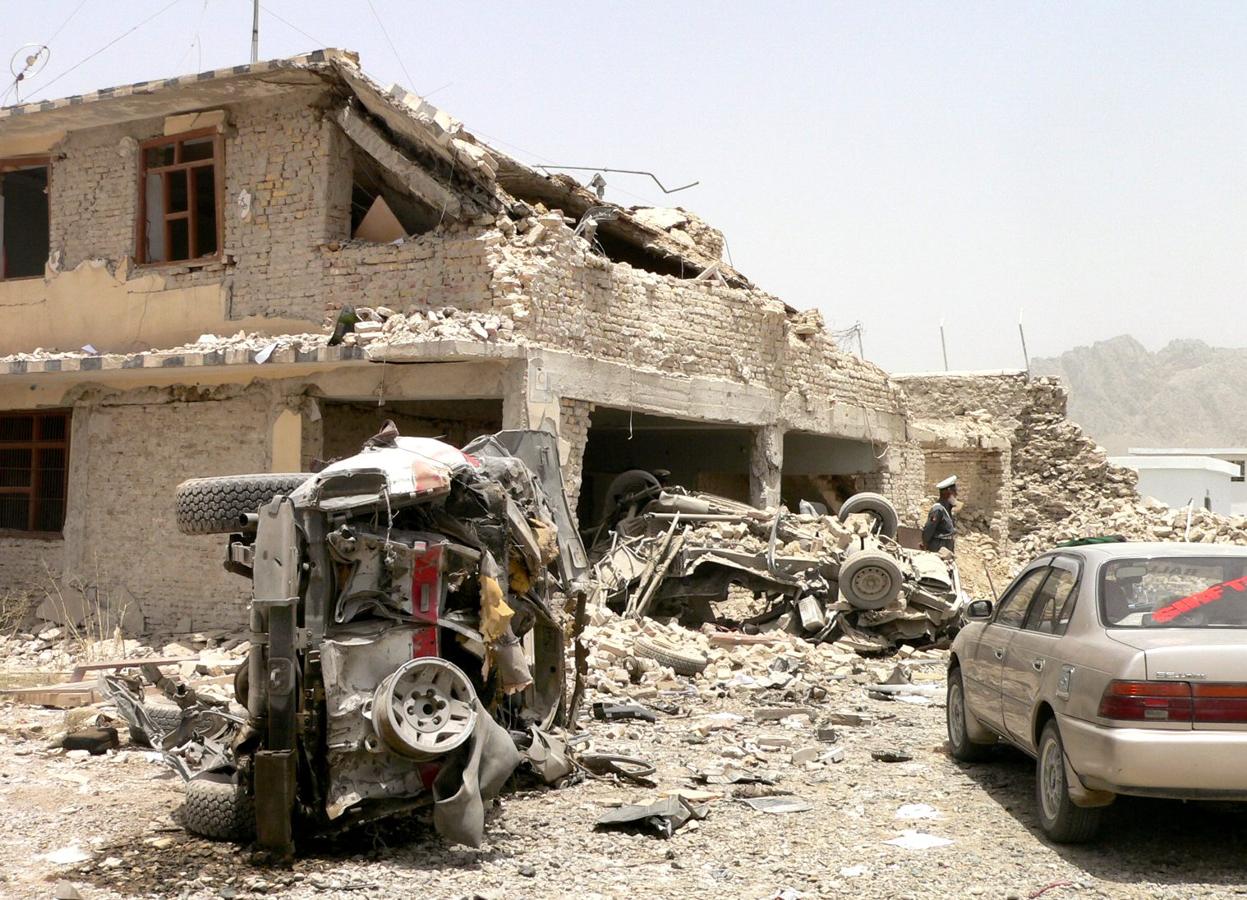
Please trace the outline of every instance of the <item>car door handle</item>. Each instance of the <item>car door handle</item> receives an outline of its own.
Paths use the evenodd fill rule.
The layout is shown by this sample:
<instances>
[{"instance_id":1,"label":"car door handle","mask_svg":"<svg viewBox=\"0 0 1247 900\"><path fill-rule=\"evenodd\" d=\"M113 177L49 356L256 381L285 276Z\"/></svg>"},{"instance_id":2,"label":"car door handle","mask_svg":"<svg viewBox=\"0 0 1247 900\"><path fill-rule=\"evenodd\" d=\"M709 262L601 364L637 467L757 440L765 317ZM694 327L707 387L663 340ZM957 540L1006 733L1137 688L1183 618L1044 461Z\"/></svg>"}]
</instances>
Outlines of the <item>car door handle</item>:
<instances>
[{"instance_id":1,"label":"car door handle","mask_svg":"<svg viewBox=\"0 0 1247 900\"><path fill-rule=\"evenodd\" d=\"M1004 648L995 648L993 651L995 658L999 660L1003 660L1005 653Z\"/></svg>"},{"instance_id":2,"label":"car door handle","mask_svg":"<svg viewBox=\"0 0 1247 900\"><path fill-rule=\"evenodd\" d=\"M1042 671L1045 665L1046 659L1034 659L1031 664L1033 669L1038 672Z\"/></svg>"}]
</instances>

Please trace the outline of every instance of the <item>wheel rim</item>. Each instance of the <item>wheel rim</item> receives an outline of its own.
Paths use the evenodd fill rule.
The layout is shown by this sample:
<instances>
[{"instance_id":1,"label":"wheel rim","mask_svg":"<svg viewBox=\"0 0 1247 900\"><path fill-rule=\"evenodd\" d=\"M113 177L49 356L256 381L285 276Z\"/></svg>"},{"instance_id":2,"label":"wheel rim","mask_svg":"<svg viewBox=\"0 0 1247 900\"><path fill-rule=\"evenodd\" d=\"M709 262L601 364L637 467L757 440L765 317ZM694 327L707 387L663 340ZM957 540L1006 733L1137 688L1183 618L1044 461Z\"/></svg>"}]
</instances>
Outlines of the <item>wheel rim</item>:
<instances>
[{"instance_id":1,"label":"wheel rim","mask_svg":"<svg viewBox=\"0 0 1247 900\"><path fill-rule=\"evenodd\" d=\"M862 604L879 605L886 603L892 584L892 576L881 567L868 565L861 568L852 574L851 581L852 592Z\"/></svg>"},{"instance_id":2,"label":"wheel rim","mask_svg":"<svg viewBox=\"0 0 1247 900\"><path fill-rule=\"evenodd\" d=\"M962 688L959 683L950 684L947 705L948 730L950 742L955 749L959 749L963 746L964 734L964 705Z\"/></svg>"},{"instance_id":3,"label":"wheel rim","mask_svg":"<svg viewBox=\"0 0 1247 900\"><path fill-rule=\"evenodd\" d=\"M467 676L454 665L439 658L428 657L410 660L381 682L374 693L371 711L373 727L377 736L396 753L418 760L431 759L455 749L467 741L475 727L477 717L475 693Z\"/></svg>"},{"instance_id":4,"label":"wheel rim","mask_svg":"<svg viewBox=\"0 0 1247 900\"><path fill-rule=\"evenodd\" d=\"M1058 741L1051 738L1044 742L1040 758L1039 777L1039 791L1041 804L1045 819L1051 821L1056 819L1065 796L1064 766L1061 749Z\"/></svg>"}]
</instances>

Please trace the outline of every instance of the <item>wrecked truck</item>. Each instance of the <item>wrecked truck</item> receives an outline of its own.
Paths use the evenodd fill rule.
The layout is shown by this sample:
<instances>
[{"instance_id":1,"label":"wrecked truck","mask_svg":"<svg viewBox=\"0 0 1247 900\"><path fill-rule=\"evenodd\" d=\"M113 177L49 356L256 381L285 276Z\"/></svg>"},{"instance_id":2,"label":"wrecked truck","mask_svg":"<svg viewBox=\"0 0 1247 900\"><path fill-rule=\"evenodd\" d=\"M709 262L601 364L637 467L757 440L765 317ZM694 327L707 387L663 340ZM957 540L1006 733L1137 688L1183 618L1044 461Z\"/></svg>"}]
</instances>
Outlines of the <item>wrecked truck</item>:
<instances>
[{"instance_id":1,"label":"wrecked truck","mask_svg":"<svg viewBox=\"0 0 1247 900\"><path fill-rule=\"evenodd\" d=\"M782 629L816 642L839 641L863 653L884 653L903 643L929 647L949 640L959 627L965 602L955 562L950 556L905 548L896 540L899 519L893 505L882 495L866 492L847 498L835 514L821 514L809 503L796 515L782 507L765 510L715 495L665 484L637 470L620 476L608 491L608 513L593 535L591 555L595 569L595 584L607 606L626 617L672 619L687 627L756 631ZM742 592L755 598L744 617L726 601ZM668 647L662 662L677 655Z\"/></svg>"},{"instance_id":2,"label":"wrecked truck","mask_svg":"<svg viewBox=\"0 0 1247 900\"><path fill-rule=\"evenodd\" d=\"M251 840L264 849L288 855L300 835L337 830L431 804L434 825L445 838L475 846L482 841L484 802L499 790L521 761L521 749L561 722L566 711L562 605L583 592L588 563L564 496L555 437L545 432L507 431L477 439L460 450L434 439L403 437L388 423L356 456L334 462L315 474L273 474L191 479L176 490L179 529L192 534L229 533L226 569L252 579L249 656L234 680L234 703L214 702L181 685L159 685L182 709L180 722L166 730L146 714L141 686L112 680L119 707L188 780L182 823L190 830L215 838Z\"/></svg>"}]
</instances>

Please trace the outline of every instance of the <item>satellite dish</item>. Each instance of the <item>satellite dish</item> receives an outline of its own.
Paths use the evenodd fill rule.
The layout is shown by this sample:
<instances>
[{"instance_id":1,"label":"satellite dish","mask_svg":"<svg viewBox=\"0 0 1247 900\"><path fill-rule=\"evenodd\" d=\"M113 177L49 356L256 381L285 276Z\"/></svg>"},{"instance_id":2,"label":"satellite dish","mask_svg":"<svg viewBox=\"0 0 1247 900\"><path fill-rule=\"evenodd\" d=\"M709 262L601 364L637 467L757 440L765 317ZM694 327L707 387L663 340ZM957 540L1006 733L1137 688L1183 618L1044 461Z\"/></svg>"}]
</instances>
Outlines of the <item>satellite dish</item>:
<instances>
[{"instance_id":1,"label":"satellite dish","mask_svg":"<svg viewBox=\"0 0 1247 900\"><path fill-rule=\"evenodd\" d=\"M10 61L10 71L14 78L13 86L15 90L15 102L20 102L20 84L25 80L38 74L46 66L51 54L50 48L45 44L32 44L21 45L13 54Z\"/></svg>"}]
</instances>

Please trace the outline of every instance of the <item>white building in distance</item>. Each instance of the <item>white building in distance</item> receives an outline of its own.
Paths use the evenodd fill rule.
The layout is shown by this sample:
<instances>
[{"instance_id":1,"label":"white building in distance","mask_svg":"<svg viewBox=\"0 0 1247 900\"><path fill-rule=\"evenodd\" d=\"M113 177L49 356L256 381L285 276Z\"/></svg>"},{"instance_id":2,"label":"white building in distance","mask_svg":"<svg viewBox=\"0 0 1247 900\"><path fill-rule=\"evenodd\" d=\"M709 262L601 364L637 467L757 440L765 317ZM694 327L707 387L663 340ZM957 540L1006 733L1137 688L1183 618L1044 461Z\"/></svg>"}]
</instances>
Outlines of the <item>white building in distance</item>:
<instances>
[{"instance_id":1,"label":"white building in distance","mask_svg":"<svg viewBox=\"0 0 1247 900\"><path fill-rule=\"evenodd\" d=\"M1110 457L1110 463L1135 470L1139 476L1138 488L1141 495L1152 497L1174 507L1184 506L1191 502L1222 514L1247 515L1247 448L1130 448L1128 456Z\"/></svg>"}]
</instances>

